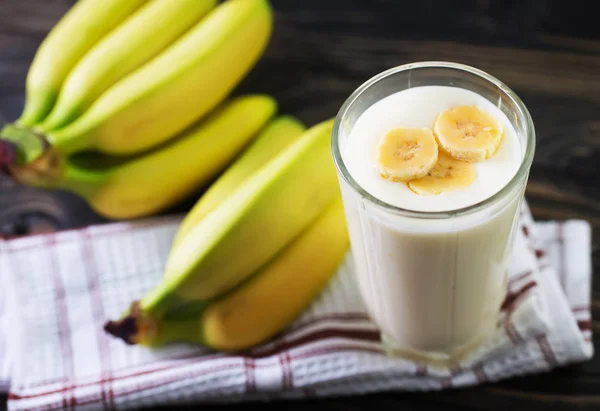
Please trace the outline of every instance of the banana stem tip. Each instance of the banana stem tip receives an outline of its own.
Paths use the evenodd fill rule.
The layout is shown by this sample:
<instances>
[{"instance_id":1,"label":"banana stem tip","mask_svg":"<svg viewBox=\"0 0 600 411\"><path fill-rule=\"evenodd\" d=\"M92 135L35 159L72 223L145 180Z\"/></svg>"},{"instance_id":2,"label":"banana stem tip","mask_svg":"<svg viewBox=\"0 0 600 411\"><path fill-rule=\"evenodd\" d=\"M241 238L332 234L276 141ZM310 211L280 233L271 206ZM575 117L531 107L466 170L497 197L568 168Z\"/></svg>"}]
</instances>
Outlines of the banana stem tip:
<instances>
[{"instance_id":1,"label":"banana stem tip","mask_svg":"<svg viewBox=\"0 0 600 411\"><path fill-rule=\"evenodd\" d=\"M126 343L130 345L135 345L137 342L137 338L139 335L139 326L138 322L139 306L138 302L134 302L131 307L130 312L122 319L114 321L107 321L103 327L104 331L113 336L121 339Z\"/></svg>"},{"instance_id":2,"label":"banana stem tip","mask_svg":"<svg viewBox=\"0 0 600 411\"><path fill-rule=\"evenodd\" d=\"M5 140L0 140L0 171L1 171L7 174L10 174L9 166L15 162L17 153L17 149L16 145L12 142Z\"/></svg>"}]
</instances>

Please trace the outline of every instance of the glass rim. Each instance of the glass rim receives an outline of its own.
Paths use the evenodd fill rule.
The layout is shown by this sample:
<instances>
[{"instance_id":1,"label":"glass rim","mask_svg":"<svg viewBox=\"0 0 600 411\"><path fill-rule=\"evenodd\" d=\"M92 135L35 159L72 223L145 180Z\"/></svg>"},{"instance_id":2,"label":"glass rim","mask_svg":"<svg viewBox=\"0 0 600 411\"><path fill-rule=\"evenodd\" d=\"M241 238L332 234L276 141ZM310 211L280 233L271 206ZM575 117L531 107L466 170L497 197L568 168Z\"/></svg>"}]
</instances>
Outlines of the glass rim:
<instances>
[{"instance_id":1,"label":"glass rim","mask_svg":"<svg viewBox=\"0 0 600 411\"><path fill-rule=\"evenodd\" d=\"M406 217L431 219L472 214L500 201L512 191L518 183L527 177L533 160L536 140L533 121L529 112L525 105L515 92L497 78L477 68L459 63L440 61L415 62L393 67L377 74L364 82L344 101L335 118L332 131L331 144L333 159L339 175L357 192L372 203L384 209ZM342 122L351 106L365 91L378 82L392 75L415 68L447 68L463 71L479 77L495 85L512 100L519 112L519 117L524 119L526 139L526 149L518 170L508 183L491 196L474 204L465 207L444 211L418 211L401 208L376 198L364 189L351 175L347 169L340 151L339 140Z\"/></svg>"}]
</instances>

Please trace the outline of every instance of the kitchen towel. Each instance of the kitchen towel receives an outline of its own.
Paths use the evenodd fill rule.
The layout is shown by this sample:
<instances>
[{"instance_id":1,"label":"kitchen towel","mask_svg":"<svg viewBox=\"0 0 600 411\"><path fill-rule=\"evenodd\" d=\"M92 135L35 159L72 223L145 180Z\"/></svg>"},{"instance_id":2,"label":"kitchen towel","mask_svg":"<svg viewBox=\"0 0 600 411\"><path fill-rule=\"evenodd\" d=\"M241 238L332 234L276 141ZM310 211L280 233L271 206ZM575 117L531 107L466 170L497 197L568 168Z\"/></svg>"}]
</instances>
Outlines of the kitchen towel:
<instances>
[{"instance_id":1,"label":"kitchen towel","mask_svg":"<svg viewBox=\"0 0 600 411\"><path fill-rule=\"evenodd\" d=\"M476 357L452 369L436 369L399 358L387 358L383 353L378 330L368 316L356 286L350 252L325 290L290 327L270 341L244 355L228 355L185 344L176 344L154 350L126 344L103 333L104 321L118 317L124 309L159 282L169 248L180 221L179 216L88 227L84 229L0 241L1 305L0 359L9 392L8 409L121 409L189 403L242 401L358 394L392 390L441 390L490 382L543 371L592 358L590 306L591 262L591 229L585 221L534 222L525 202L523 206L509 274L509 292L503 305L498 333L478 351Z\"/></svg>"}]
</instances>

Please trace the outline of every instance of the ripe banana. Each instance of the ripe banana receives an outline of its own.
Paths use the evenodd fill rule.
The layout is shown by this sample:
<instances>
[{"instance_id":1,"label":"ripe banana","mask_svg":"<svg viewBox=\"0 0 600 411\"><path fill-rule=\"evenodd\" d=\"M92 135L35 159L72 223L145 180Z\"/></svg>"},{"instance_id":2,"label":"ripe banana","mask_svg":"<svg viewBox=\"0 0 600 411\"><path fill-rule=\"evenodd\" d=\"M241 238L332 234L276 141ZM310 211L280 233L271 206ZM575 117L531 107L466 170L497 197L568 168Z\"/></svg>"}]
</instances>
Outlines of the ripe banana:
<instances>
[{"instance_id":1,"label":"ripe banana","mask_svg":"<svg viewBox=\"0 0 600 411\"><path fill-rule=\"evenodd\" d=\"M149 2L138 10L128 19L98 42L77 64L66 78L54 107L43 123L35 128L42 132L48 132L63 127L83 113L107 88L139 67L161 52L216 6L216 0L155 0Z\"/></svg>"},{"instance_id":2,"label":"ripe banana","mask_svg":"<svg viewBox=\"0 0 600 411\"><path fill-rule=\"evenodd\" d=\"M104 327L108 333L124 339L127 343L155 347L172 342L186 342L204 345L222 351L238 351L252 348L265 342L291 324L316 298L329 282L348 251L349 241L342 201L340 195L295 239L264 267L260 269L248 280L221 297L209 302L203 311L193 317L158 319L139 310L136 303L128 316L118 321L109 321ZM126 327L132 323L134 327Z\"/></svg>"},{"instance_id":3,"label":"ripe banana","mask_svg":"<svg viewBox=\"0 0 600 411\"><path fill-rule=\"evenodd\" d=\"M32 126L42 121L52 108L64 79L81 57L104 36L125 20L136 10L149 0L80 0L74 4L54 27L39 46L28 73L26 81L26 98L24 110L16 123L22 126Z\"/></svg>"},{"instance_id":4,"label":"ripe banana","mask_svg":"<svg viewBox=\"0 0 600 411\"><path fill-rule=\"evenodd\" d=\"M501 142L503 135L503 126L494 117L474 106L457 106L440 113L434 124L434 132L441 148L457 160L477 162L487 159L495 153Z\"/></svg>"},{"instance_id":5,"label":"ripe banana","mask_svg":"<svg viewBox=\"0 0 600 411\"><path fill-rule=\"evenodd\" d=\"M129 219L151 215L173 205L214 178L230 164L273 116L277 107L276 102L268 95L250 95L238 97L221 105L202 121L165 146L132 158L113 157L84 154L67 158L55 155L51 150L32 163L21 166L14 165L9 169L16 180L27 185L68 190L82 196L98 214L111 219Z\"/></svg>"},{"instance_id":6,"label":"ripe banana","mask_svg":"<svg viewBox=\"0 0 600 411\"><path fill-rule=\"evenodd\" d=\"M426 176L408 182L408 187L417 194L424 195L437 195L466 187L472 184L476 179L477 174L473 163L457 160L447 154L443 151L440 151L438 159L432 170Z\"/></svg>"},{"instance_id":7,"label":"ripe banana","mask_svg":"<svg viewBox=\"0 0 600 411\"><path fill-rule=\"evenodd\" d=\"M180 243L185 236L191 231L196 224L215 208L246 179L262 166L267 163L298 138L307 129L300 121L288 114L274 119L271 123L266 126L234 163L230 166L211 184L191 210L187 213L180 226L173 241L173 247Z\"/></svg>"},{"instance_id":8,"label":"ripe banana","mask_svg":"<svg viewBox=\"0 0 600 411\"><path fill-rule=\"evenodd\" d=\"M328 120L311 127L296 141L246 180L216 208L197 224L172 251L166 264L164 280L159 284L140 301L140 310L157 318L183 310L192 314L207 301L222 295L245 280L276 255L308 226L338 194L337 176L330 152L330 138L333 120Z\"/></svg>"},{"instance_id":9,"label":"ripe banana","mask_svg":"<svg viewBox=\"0 0 600 411\"><path fill-rule=\"evenodd\" d=\"M227 96L256 62L266 47L272 30L272 12L268 0L226 0L155 58L108 89L81 116L65 127L48 133L46 137L51 146L64 155L91 149L114 155L129 155L150 149L171 138L205 115Z\"/></svg>"},{"instance_id":10,"label":"ripe banana","mask_svg":"<svg viewBox=\"0 0 600 411\"><path fill-rule=\"evenodd\" d=\"M238 289L207 307L201 318L203 327L205 345L227 351L234 351L246 349L261 343L286 327L316 298L331 278L348 250L349 242L341 196L338 197L320 217L300 236L263 269Z\"/></svg>"},{"instance_id":11,"label":"ripe banana","mask_svg":"<svg viewBox=\"0 0 600 411\"><path fill-rule=\"evenodd\" d=\"M390 131L383 136L377 145L377 162L381 176L392 181L402 182L422 177L431 171L437 161L438 155L438 146L434 136L430 129L424 128L398 128Z\"/></svg>"}]
</instances>

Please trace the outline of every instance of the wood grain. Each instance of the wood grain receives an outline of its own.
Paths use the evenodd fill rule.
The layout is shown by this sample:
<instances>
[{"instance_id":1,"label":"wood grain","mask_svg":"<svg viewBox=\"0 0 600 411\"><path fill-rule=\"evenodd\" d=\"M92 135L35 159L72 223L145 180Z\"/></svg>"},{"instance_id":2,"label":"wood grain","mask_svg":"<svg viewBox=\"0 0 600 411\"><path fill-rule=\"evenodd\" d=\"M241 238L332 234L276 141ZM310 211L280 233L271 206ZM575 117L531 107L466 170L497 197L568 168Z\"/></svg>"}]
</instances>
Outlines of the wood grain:
<instances>
[{"instance_id":1,"label":"wood grain","mask_svg":"<svg viewBox=\"0 0 600 411\"><path fill-rule=\"evenodd\" d=\"M596 17L587 1L556 2L471 0L461 2L372 0L272 0L277 15L274 34L265 56L234 93L268 92L277 98L281 112L293 114L309 125L334 116L346 97L358 86L374 74L396 65L423 60L445 60L474 65L501 79L517 92L531 111L537 134L537 149L526 196L536 219L585 219L593 225L593 265L596 280L600 272L600 76L600 32ZM367 409L374 406L414 410L426 407L449 410L495 410L516 409L563 410L600 409L600 361L597 357L587 363L563 368L547 373L469 389L423 394L391 393L316 401L261 404L266 409L302 409L313 407L328 409ZM66 0L0 0L0 123L18 117L23 103L23 86L29 64L40 41L73 2ZM0 233L22 234L29 231L70 228L105 221L92 213L83 201L67 193L53 193L15 186L0 179ZM593 312L596 350L600 345L600 281L593 281ZM192 196L165 213L187 210L197 197Z\"/></svg>"}]
</instances>

